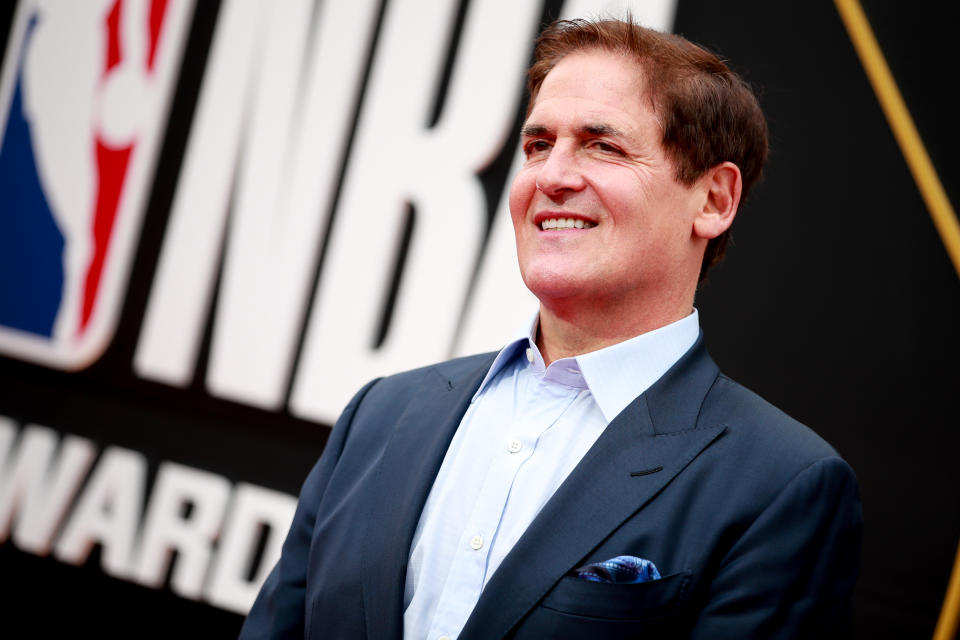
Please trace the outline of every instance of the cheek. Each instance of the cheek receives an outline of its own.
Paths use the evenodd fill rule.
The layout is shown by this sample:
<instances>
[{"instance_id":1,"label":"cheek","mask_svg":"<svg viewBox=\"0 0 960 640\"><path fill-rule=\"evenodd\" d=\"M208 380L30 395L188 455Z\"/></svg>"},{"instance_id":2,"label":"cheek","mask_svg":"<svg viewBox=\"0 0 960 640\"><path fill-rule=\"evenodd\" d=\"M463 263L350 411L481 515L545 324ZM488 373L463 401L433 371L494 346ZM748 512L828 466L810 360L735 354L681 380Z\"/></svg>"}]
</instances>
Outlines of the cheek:
<instances>
[{"instance_id":1,"label":"cheek","mask_svg":"<svg viewBox=\"0 0 960 640\"><path fill-rule=\"evenodd\" d=\"M525 219L533 196L536 189L534 172L523 169L515 176L509 194L509 206L513 223L515 227L519 226Z\"/></svg>"},{"instance_id":2,"label":"cheek","mask_svg":"<svg viewBox=\"0 0 960 640\"><path fill-rule=\"evenodd\" d=\"M597 203L615 225L622 223L633 227L646 209L651 199L650 185L635 167L601 165L590 171L584 171L583 174Z\"/></svg>"}]
</instances>

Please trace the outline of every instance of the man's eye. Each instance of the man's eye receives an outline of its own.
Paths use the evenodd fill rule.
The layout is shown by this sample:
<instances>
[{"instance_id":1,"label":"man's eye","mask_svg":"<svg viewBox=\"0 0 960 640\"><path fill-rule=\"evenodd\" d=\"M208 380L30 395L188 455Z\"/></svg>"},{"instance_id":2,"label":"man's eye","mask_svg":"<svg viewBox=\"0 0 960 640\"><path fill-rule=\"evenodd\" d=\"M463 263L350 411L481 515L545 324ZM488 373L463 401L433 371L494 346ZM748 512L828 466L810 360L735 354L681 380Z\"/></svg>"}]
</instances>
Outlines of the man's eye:
<instances>
[{"instance_id":1,"label":"man's eye","mask_svg":"<svg viewBox=\"0 0 960 640\"><path fill-rule=\"evenodd\" d=\"M541 153L549 151L551 146L546 140L533 140L524 145L524 151L527 156L535 155Z\"/></svg>"},{"instance_id":2,"label":"man's eye","mask_svg":"<svg viewBox=\"0 0 960 640\"><path fill-rule=\"evenodd\" d=\"M593 141L590 146L595 149L601 152L613 154L622 155L622 151L617 147L611 144L601 141Z\"/></svg>"}]
</instances>

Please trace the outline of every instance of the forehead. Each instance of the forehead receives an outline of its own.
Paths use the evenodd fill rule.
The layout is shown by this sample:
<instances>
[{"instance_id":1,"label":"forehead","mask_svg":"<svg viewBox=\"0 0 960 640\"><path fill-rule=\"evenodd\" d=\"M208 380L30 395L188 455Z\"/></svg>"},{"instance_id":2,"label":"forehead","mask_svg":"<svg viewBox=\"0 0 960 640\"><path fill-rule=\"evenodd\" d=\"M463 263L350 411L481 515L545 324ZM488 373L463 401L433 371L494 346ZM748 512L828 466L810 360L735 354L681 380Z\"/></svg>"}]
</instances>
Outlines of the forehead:
<instances>
[{"instance_id":1,"label":"forehead","mask_svg":"<svg viewBox=\"0 0 960 640\"><path fill-rule=\"evenodd\" d=\"M527 120L530 124L551 124L540 120L604 121L610 120L619 127L637 127L644 128L656 119L646 92L642 67L635 61L622 55L599 50L570 54L559 61L544 79Z\"/></svg>"}]
</instances>

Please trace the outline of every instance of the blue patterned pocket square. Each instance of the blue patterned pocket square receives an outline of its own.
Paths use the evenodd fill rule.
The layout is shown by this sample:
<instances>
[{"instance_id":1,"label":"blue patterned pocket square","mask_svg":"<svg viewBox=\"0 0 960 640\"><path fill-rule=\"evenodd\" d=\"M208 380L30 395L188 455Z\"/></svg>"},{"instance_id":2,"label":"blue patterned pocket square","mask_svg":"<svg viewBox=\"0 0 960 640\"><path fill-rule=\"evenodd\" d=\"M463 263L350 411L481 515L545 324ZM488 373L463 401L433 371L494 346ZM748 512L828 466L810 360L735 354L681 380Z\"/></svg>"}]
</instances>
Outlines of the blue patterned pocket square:
<instances>
[{"instance_id":1,"label":"blue patterned pocket square","mask_svg":"<svg viewBox=\"0 0 960 640\"><path fill-rule=\"evenodd\" d=\"M660 579L661 577L654 563L645 559L623 555L599 563L589 564L574 570L573 574L578 578L589 581L618 584L632 584L648 582Z\"/></svg>"}]
</instances>

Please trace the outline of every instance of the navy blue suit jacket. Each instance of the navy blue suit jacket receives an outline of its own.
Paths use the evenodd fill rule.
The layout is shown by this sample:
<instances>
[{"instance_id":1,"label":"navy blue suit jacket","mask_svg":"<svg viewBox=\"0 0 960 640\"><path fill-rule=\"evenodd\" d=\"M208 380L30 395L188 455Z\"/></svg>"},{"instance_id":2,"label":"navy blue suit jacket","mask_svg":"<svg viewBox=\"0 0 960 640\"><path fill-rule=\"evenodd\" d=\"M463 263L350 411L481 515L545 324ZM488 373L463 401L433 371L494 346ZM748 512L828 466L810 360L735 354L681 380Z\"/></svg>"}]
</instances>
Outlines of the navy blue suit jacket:
<instances>
[{"instance_id":1,"label":"navy blue suit jacket","mask_svg":"<svg viewBox=\"0 0 960 640\"><path fill-rule=\"evenodd\" d=\"M463 640L511 638L634 638L638 637L751 638L825 637L835 635L844 623L858 564L861 520L856 481L851 468L816 434L721 374L704 349L701 338L672 369L617 416L539 514L491 578L459 638ZM409 548L420 514L454 432L494 357L490 354L460 359L371 382L356 395L336 424L322 456L306 480L281 558L266 582L241 632L241 638L361 638L397 640L402 636L403 595ZM619 585L588 582L569 576L572 569L622 554L651 559L664 578L644 584Z\"/></svg>"}]
</instances>

